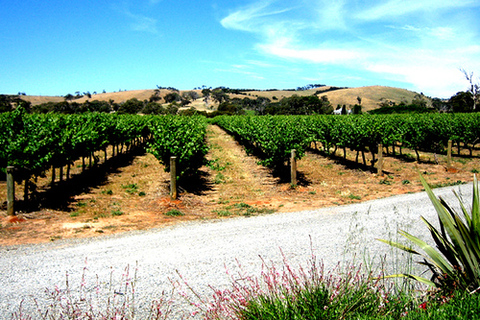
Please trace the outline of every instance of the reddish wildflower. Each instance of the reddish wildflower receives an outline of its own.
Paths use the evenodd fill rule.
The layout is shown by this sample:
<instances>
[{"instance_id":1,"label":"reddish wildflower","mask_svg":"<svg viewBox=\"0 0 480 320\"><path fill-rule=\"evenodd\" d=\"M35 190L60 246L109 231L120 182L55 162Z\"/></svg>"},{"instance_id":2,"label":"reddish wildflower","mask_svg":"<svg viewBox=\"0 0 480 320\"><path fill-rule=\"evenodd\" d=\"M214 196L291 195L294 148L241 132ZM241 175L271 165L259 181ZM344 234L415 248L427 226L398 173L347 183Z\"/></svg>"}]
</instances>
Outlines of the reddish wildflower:
<instances>
[{"instance_id":1,"label":"reddish wildflower","mask_svg":"<svg viewBox=\"0 0 480 320\"><path fill-rule=\"evenodd\" d=\"M427 304L428 303L424 302L418 306L420 307L418 308L425 310L426 310L427 306Z\"/></svg>"}]
</instances>

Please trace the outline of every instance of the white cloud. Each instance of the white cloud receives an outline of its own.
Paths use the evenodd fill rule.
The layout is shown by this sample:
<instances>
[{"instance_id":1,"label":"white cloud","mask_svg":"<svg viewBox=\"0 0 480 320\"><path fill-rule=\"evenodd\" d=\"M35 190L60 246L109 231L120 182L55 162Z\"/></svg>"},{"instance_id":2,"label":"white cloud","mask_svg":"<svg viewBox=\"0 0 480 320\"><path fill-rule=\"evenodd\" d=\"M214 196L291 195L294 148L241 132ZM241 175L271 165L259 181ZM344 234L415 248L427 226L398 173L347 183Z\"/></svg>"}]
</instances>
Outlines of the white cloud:
<instances>
[{"instance_id":1,"label":"white cloud","mask_svg":"<svg viewBox=\"0 0 480 320\"><path fill-rule=\"evenodd\" d=\"M356 60L363 58L364 54L362 53L350 50L323 48L298 49L288 46L288 44L277 43L275 44L267 44L259 45L259 48L266 53L284 58L289 58L300 59L308 62L319 63L328 63L339 64Z\"/></svg>"},{"instance_id":2,"label":"white cloud","mask_svg":"<svg viewBox=\"0 0 480 320\"><path fill-rule=\"evenodd\" d=\"M447 0L391 0L386 2L381 2L356 14L355 17L362 20L376 20L374 21L382 20L386 18L397 17L419 12L434 12L438 10L447 10L455 8L460 8L478 5L474 0L457 0L453 1Z\"/></svg>"},{"instance_id":3,"label":"white cloud","mask_svg":"<svg viewBox=\"0 0 480 320\"><path fill-rule=\"evenodd\" d=\"M464 66L470 70L480 70L479 47L471 45L478 42L478 28L471 24L476 20L475 14L469 13L480 6L480 2L472 0L391 0L387 1L371 0L364 1L350 0L316 0L312 1L272 0L254 2L233 12L220 21L225 28L254 33L259 40L253 47L267 57L275 57L292 61L309 63L303 68L310 73L317 63L319 70L328 67L341 69L343 73L349 70L356 75L364 73L376 76L379 80L394 81L430 95L437 95L443 97L456 93L464 85L459 68ZM337 75L332 73L328 76L332 79ZM344 79L348 78L349 74L344 74Z\"/></svg>"},{"instance_id":4,"label":"white cloud","mask_svg":"<svg viewBox=\"0 0 480 320\"><path fill-rule=\"evenodd\" d=\"M291 8L287 8L274 10L268 7L275 1L261 1L251 5L238 10L232 13L223 19L221 21L222 26L228 29L232 29L246 31L253 31L251 32L260 31L256 28L261 27L262 29L266 27L266 25L263 20L267 17L276 15L287 12L291 10Z\"/></svg>"},{"instance_id":5,"label":"white cloud","mask_svg":"<svg viewBox=\"0 0 480 320\"><path fill-rule=\"evenodd\" d=\"M157 26L157 19L151 18L147 16L139 14L134 13L129 9L128 4L125 2L120 5L114 7L114 9L122 14L126 17L131 21L129 25L135 31L149 32L154 34L158 33Z\"/></svg>"}]
</instances>

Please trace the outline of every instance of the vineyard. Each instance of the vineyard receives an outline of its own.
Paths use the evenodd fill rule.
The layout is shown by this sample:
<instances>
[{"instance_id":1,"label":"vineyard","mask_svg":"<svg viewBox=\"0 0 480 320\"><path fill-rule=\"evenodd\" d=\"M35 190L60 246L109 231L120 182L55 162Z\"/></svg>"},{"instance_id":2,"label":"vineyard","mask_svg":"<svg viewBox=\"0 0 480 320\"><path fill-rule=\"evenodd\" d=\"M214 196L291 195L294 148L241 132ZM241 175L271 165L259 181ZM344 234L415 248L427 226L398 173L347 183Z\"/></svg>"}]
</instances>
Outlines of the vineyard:
<instances>
[{"instance_id":1,"label":"vineyard","mask_svg":"<svg viewBox=\"0 0 480 320\"><path fill-rule=\"evenodd\" d=\"M480 116L473 114L451 114L403 116L243 116L216 117L210 124L202 117L108 115L100 114L76 115L33 115L18 111L0 115L0 140L5 147L0 152L0 162L3 170L9 166L15 167L14 177L19 188L23 188L24 196L17 196L17 200L28 200L28 189L32 192L52 188L56 185L66 185L72 174L70 170L78 169L74 175L80 175L107 161L107 152L111 159L131 154L130 169L140 158L144 167L136 167L119 190L105 189L101 184L94 187L100 189L89 206L98 207L103 200L106 207L118 206L127 201L135 201L137 207L144 202L149 212L163 208L179 208L190 213L190 219L206 216L222 216L235 215L239 212L251 214L266 209L276 211L302 209L310 202L312 207L336 204L385 196L391 193L419 191L416 177L421 169L444 183L466 181L479 169L477 145L480 125ZM171 155L178 158L178 176L183 176L180 186L181 194L179 202L168 201L168 173ZM289 161L292 149L297 150L300 177L299 186L293 189L281 176ZM385 177L375 175L375 157L379 143L383 144L383 150L387 157ZM448 140L453 141L456 173L445 173L446 148ZM238 146L231 136L244 147L233 156L229 151ZM110 214L96 211L94 217L97 222ZM69 200L74 211L78 197L80 193ZM283 203L278 198L291 199L290 204ZM41 210L42 203L35 205L33 210ZM150 172L142 178L140 171ZM361 183L374 185L360 187Z\"/></svg>"},{"instance_id":2,"label":"vineyard","mask_svg":"<svg viewBox=\"0 0 480 320\"><path fill-rule=\"evenodd\" d=\"M420 161L419 150L436 153L446 153L447 144L450 139L457 147L457 153L461 154L461 149L468 149L471 157L475 147L480 141L480 116L476 114L448 114L426 115L415 115L360 116L346 117L324 116L295 116L245 117L241 116L231 117L224 116L215 118L214 122L236 137L238 141L247 147L258 152L263 159L262 163L268 166L281 166L289 159L291 150L296 149L299 160L314 143L315 148L321 148L327 154L334 153L338 149L342 149L345 156L347 148L357 152L356 160L358 163L358 154L361 153L365 165L365 153L369 152L372 156L371 163L375 163L375 156L379 144L383 144L388 154L389 150L394 154L396 146L400 156L404 147L415 151L418 161Z\"/></svg>"}]
</instances>

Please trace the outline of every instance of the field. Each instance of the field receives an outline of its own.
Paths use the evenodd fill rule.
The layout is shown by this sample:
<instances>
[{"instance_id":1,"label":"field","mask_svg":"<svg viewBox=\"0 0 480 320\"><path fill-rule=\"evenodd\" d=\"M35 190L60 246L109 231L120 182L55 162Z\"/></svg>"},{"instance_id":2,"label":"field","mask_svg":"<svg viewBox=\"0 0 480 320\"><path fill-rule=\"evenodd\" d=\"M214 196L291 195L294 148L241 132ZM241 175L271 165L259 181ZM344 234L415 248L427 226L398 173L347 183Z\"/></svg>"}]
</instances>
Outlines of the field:
<instances>
[{"instance_id":1,"label":"field","mask_svg":"<svg viewBox=\"0 0 480 320\"><path fill-rule=\"evenodd\" d=\"M383 177L366 167L355 163L355 153L347 150L347 159L343 159L343 151L337 151L337 155L328 157L312 149L298 162L299 184L295 187L291 187L287 175L275 173L270 169L257 164L259 159L246 153L244 148L217 126L211 124L207 130L207 140L210 150L207 156L209 164L200 168L200 174L180 182L180 198L173 202L169 197L169 174L154 156L143 152L133 152L113 159L109 153L107 162L103 164L103 152L99 167L92 168L81 174L81 162L77 162L72 171L75 177L52 188L49 185L50 173L36 182L43 198L42 207L30 212L23 212L13 219L3 215L0 228L0 245L46 242L62 239L98 236L126 231L168 226L187 221L208 219L242 218L275 212L297 212L303 210L370 200L397 194L422 191L418 173L421 173L432 186L445 186L472 181L474 172L480 171L479 152L475 149L473 158L467 156L468 150L459 157L454 157L453 168L446 170L446 156L420 152L422 162L418 164L413 151L404 150L402 158L386 156ZM0 181L0 198L6 200L6 184ZM17 185L17 197L22 198L22 185Z\"/></svg>"}]
</instances>

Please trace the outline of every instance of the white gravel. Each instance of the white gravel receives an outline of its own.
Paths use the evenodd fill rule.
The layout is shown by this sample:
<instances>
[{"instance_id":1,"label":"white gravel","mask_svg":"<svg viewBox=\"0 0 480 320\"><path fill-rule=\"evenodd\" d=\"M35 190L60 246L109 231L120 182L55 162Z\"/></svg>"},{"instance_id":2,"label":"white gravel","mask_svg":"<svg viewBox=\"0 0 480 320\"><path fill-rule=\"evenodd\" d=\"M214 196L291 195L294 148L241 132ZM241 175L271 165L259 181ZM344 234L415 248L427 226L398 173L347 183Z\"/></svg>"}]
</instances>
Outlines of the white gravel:
<instances>
[{"instance_id":1,"label":"white gravel","mask_svg":"<svg viewBox=\"0 0 480 320\"><path fill-rule=\"evenodd\" d=\"M89 279L95 283L95 274L103 285L107 286L113 270L113 278L119 280L126 267L130 266L131 274L138 263L138 276L136 282L136 301L148 302L158 297L162 291L171 289L170 279L179 279L176 270L202 295L212 294L207 285L218 287L227 286L229 281L224 268L236 270L238 260L245 271L258 275L261 267L260 255L263 259L282 265L280 248L292 266L305 265L312 252L325 263L326 269L332 268L340 261L351 261L355 255L358 261L366 257L371 260L387 254L390 258L389 267L394 268L392 248L376 240L376 238L395 239L398 228L405 229L415 235L422 235L429 240L426 228L419 218L423 216L432 221L436 221L434 209L425 193L397 196L351 205L323 208L318 210L276 214L254 217L243 217L214 221L199 221L158 229L90 239L57 241L47 244L6 247L0 247L0 319L9 319L12 312L18 309L20 302L24 300L24 309L33 308L33 297L41 304L45 295L45 289L66 288L66 272L71 287L79 287L84 267L87 267ZM435 189L434 192L456 206L458 203L451 190L456 190L471 205L472 183L461 186Z\"/></svg>"}]
</instances>

